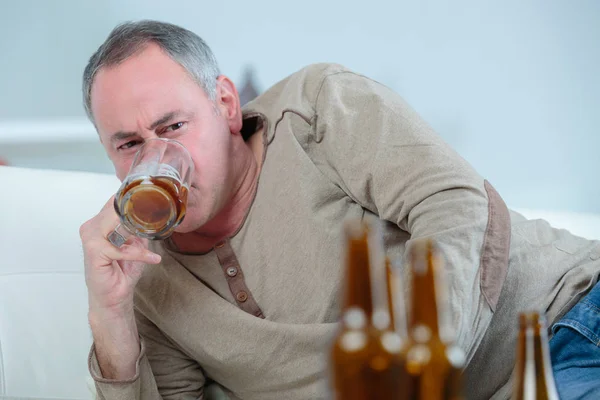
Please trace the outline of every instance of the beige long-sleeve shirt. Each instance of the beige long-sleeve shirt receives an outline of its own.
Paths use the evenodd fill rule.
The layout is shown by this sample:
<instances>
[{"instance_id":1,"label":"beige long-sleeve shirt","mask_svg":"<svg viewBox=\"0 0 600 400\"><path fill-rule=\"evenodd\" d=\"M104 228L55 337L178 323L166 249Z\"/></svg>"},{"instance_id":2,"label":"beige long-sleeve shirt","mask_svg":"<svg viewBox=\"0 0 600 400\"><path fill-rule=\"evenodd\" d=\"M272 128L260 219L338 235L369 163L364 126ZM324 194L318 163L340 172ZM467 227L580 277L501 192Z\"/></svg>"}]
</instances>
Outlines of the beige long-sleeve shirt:
<instances>
[{"instance_id":1,"label":"beige long-sleeve shirt","mask_svg":"<svg viewBox=\"0 0 600 400\"><path fill-rule=\"evenodd\" d=\"M152 249L164 257L161 265L147 267L136 289L135 307L143 347L133 380L120 382L102 379L92 347L89 365L101 399L203 399L203 389L209 382L219 385L232 398L266 400L328 398L327 351L339 316L343 266L342 223L347 219L374 215L385 220L385 247L391 258L401 258L412 239L430 236L438 241L445 256L451 306L449 318L460 345L467 353L466 388L469 399L508 398L515 346L517 313L527 307L545 310L550 323L558 318L597 280L600 269L600 245L550 227L545 221L529 221L508 209L495 189L455 152L394 92L374 81L336 65L318 64L303 69L278 83L244 108L248 123L260 119L264 127L265 155L255 199L239 232L227 242L205 255L180 254L167 242L152 242Z\"/></svg>"}]
</instances>

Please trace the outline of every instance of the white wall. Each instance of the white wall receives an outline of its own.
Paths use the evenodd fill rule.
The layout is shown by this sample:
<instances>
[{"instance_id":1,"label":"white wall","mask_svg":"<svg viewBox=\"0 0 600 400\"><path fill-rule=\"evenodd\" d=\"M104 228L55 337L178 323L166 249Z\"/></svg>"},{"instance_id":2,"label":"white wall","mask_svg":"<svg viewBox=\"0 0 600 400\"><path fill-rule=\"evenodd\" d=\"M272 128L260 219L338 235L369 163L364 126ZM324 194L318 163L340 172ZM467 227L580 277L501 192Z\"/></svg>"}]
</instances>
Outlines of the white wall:
<instances>
[{"instance_id":1,"label":"white wall","mask_svg":"<svg viewBox=\"0 0 600 400\"><path fill-rule=\"evenodd\" d=\"M224 72L239 82L244 64L253 63L263 88L309 63L321 61L339 62L383 82L402 94L441 134L495 186L510 204L520 207L600 212L600 183L596 173L600 170L600 4L597 0L564 1L558 0L483 2L474 0L461 2L388 0L344 1L305 0L301 2L264 1L239 1L219 2L138 0L101 2L88 0L20 1L0 0L0 122L35 118L84 116L80 103L80 76L86 61L115 23L129 19L152 18L178 23L198 33L214 48ZM107 163L86 164L87 159L97 159L100 148L86 145L80 150L85 156L47 162L55 168L111 169ZM27 166L41 157L27 154L27 148L2 147L0 130L0 156Z\"/></svg>"}]
</instances>

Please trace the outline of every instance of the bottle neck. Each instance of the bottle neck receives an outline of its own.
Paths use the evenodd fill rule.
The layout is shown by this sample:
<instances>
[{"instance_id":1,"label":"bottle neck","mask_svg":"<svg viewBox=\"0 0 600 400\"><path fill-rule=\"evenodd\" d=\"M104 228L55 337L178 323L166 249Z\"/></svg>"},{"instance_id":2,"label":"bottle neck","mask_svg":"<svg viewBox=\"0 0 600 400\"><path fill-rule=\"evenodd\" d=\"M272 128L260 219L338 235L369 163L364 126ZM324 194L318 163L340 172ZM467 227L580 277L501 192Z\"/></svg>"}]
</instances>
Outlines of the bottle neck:
<instances>
[{"instance_id":1,"label":"bottle neck","mask_svg":"<svg viewBox=\"0 0 600 400\"><path fill-rule=\"evenodd\" d=\"M396 284L396 275L392 269L391 261L386 256L385 263L386 277L387 301L389 317L389 325L390 329L395 331L397 329L396 324L396 306L397 308L396 296L401 295L395 291L397 286Z\"/></svg>"},{"instance_id":2,"label":"bottle neck","mask_svg":"<svg viewBox=\"0 0 600 400\"><path fill-rule=\"evenodd\" d=\"M540 399L558 399L557 393L550 360L546 330L546 325L543 318L537 312L520 313L520 326L517 353L517 362L515 367L516 379L515 387L517 391L518 398L523 398L530 395Z\"/></svg>"},{"instance_id":3,"label":"bottle neck","mask_svg":"<svg viewBox=\"0 0 600 400\"><path fill-rule=\"evenodd\" d=\"M410 266L412 275L411 304L411 310L409 324L409 332L413 332L417 328L425 327L432 337L439 337L440 333L440 313L446 311L442 309L445 303L439 286L442 284L437 277L437 268L440 268L439 263L434 254L430 244L426 244L412 250Z\"/></svg>"},{"instance_id":4,"label":"bottle neck","mask_svg":"<svg viewBox=\"0 0 600 400\"><path fill-rule=\"evenodd\" d=\"M344 306L345 311L358 308L364 312L368 321L372 317L373 311L372 286L369 259L369 251L366 233L357 237L353 236L348 239L347 243L346 282L347 282Z\"/></svg>"},{"instance_id":5,"label":"bottle neck","mask_svg":"<svg viewBox=\"0 0 600 400\"><path fill-rule=\"evenodd\" d=\"M533 354L535 363L536 379L538 383L538 389L545 394L546 398L558 400L558 396L553 375L550 358L546 328L546 324L541 320L533 329Z\"/></svg>"},{"instance_id":6,"label":"bottle neck","mask_svg":"<svg viewBox=\"0 0 600 400\"><path fill-rule=\"evenodd\" d=\"M433 336L439 336L439 319L438 321L439 306L435 289L435 282L431 273L428 273L422 276L414 276L413 279L411 302L412 302L412 310L409 328L411 331L418 326L423 326L427 327Z\"/></svg>"}]
</instances>

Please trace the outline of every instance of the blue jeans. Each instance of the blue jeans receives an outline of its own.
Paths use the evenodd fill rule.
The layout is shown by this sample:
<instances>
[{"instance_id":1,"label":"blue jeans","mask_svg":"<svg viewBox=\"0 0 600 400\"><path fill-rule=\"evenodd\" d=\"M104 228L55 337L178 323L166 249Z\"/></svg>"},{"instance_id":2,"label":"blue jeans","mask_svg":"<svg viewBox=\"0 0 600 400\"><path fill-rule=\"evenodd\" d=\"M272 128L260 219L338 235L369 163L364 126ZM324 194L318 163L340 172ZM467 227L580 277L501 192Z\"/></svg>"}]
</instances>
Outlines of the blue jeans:
<instances>
[{"instance_id":1,"label":"blue jeans","mask_svg":"<svg viewBox=\"0 0 600 400\"><path fill-rule=\"evenodd\" d=\"M556 384L561 400L581 399L600 400L600 282L594 286L591 291L568 312L563 318L553 325L552 330L554 334L549 343L551 358Z\"/></svg>"}]
</instances>

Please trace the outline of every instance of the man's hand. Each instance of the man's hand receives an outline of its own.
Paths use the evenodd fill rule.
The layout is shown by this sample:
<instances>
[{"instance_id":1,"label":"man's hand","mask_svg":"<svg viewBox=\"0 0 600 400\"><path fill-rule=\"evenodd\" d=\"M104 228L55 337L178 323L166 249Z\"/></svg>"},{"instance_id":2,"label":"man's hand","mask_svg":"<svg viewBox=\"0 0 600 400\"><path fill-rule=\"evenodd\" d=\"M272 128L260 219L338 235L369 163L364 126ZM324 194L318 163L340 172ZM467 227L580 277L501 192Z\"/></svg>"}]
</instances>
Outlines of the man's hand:
<instances>
[{"instance_id":1,"label":"man's hand","mask_svg":"<svg viewBox=\"0 0 600 400\"><path fill-rule=\"evenodd\" d=\"M135 376L135 363L139 355L140 348L138 334L133 311L133 295L135 287L141 276L145 264L156 264L160 262L161 257L147 249L147 240L133 236L119 249L109 242L107 237L120 222L113 208L114 197L111 197L99 213L81 226L80 232L84 253L85 273L89 304L89 320L94 338L97 358L104 377L111 379L127 379Z\"/></svg>"}]
</instances>

